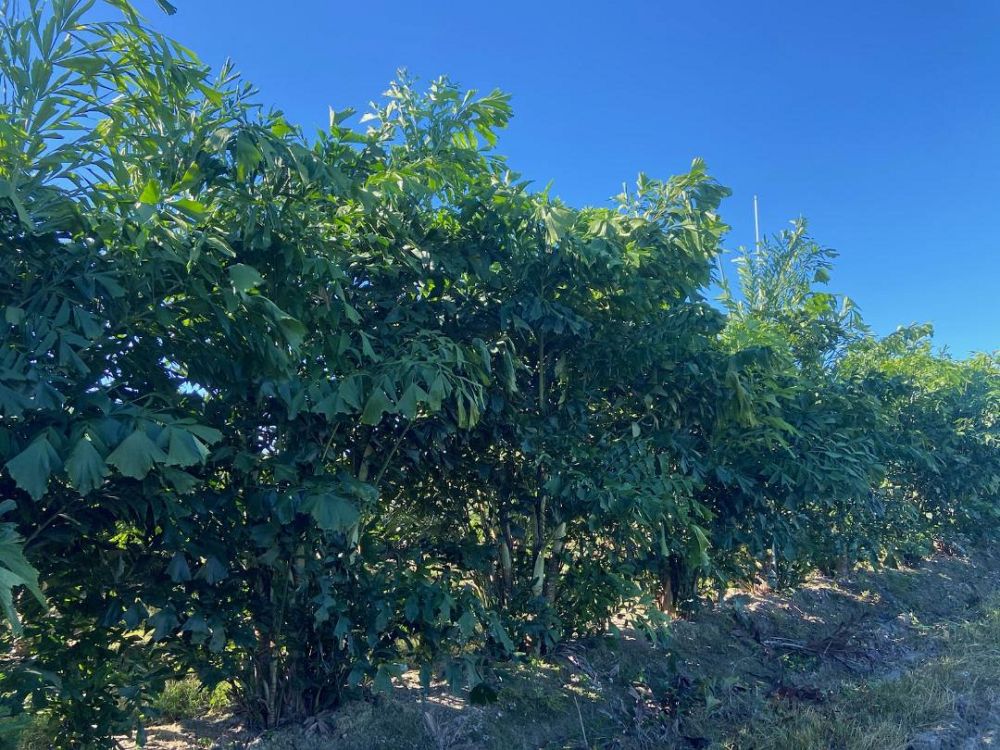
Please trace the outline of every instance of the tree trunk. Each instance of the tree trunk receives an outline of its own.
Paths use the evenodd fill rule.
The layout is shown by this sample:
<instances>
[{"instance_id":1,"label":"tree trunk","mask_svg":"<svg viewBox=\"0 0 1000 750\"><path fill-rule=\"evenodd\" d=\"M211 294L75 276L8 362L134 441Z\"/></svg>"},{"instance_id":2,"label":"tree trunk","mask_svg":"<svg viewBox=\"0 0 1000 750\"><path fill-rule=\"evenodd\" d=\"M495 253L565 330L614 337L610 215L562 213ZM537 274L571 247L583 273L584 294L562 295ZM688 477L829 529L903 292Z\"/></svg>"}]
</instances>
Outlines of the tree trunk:
<instances>
[{"instance_id":1,"label":"tree trunk","mask_svg":"<svg viewBox=\"0 0 1000 750\"><path fill-rule=\"evenodd\" d=\"M559 569L561 565L561 554L564 548L566 531L566 522L559 522L553 533L553 541L551 553L548 562L544 591L544 598L550 606L554 604L556 599L559 576Z\"/></svg>"}]
</instances>

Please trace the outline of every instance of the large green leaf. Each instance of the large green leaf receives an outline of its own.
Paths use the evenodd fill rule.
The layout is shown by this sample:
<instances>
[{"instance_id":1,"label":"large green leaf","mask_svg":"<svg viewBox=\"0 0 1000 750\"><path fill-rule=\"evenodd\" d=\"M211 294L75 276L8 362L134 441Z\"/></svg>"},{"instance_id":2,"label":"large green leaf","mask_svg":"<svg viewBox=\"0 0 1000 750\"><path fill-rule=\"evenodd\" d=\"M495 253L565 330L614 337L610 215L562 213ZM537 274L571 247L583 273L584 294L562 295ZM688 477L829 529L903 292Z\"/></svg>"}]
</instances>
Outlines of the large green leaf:
<instances>
[{"instance_id":1,"label":"large green leaf","mask_svg":"<svg viewBox=\"0 0 1000 750\"><path fill-rule=\"evenodd\" d=\"M225 579L228 575L228 568L216 556L209 556L195 577L211 585L213 585Z\"/></svg>"},{"instance_id":2,"label":"large green leaf","mask_svg":"<svg viewBox=\"0 0 1000 750\"><path fill-rule=\"evenodd\" d=\"M172 581L177 582L183 582L190 581L192 577L190 567L184 554L176 551L167 567L166 572Z\"/></svg>"},{"instance_id":3,"label":"large green leaf","mask_svg":"<svg viewBox=\"0 0 1000 750\"><path fill-rule=\"evenodd\" d=\"M359 520L359 512L356 506L351 500L333 493L315 494L310 499L310 512L319 527L327 531L344 531L350 529Z\"/></svg>"},{"instance_id":4,"label":"large green leaf","mask_svg":"<svg viewBox=\"0 0 1000 750\"><path fill-rule=\"evenodd\" d=\"M343 380L337 387L338 410L349 414L351 410L356 410L361 408L361 397L362 399L360 378L356 376L352 376Z\"/></svg>"},{"instance_id":5,"label":"large green leaf","mask_svg":"<svg viewBox=\"0 0 1000 750\"><path fill-rule=\"evenodd\" d=\"M391 409L392 404L388 397L380 387L376 387L371 393L365 405L361 418L362 424L373 425L378 424L382 417L383 413Z\"/></svg>"},{"instance_id":6,"label":"large green leaf","mask_svg":"<svg viewBox=\"0 0 1000 750\"><path fill-rule=\"evenodd\" d=\"M5 467L18 486L37 500L44 496L50 475L61 467L61 461L57 453L46 437L40 437L34 441L23 451L6 463Z\"/></svg>"},{"instance_id":7,"label":"large green leaf","mask_svg":"<svg viewBox=\"0 0 1000 750\"><path fill-rule=\"evenodd\" d=\"M410 384L404 391L397 404L398 413L409 419L413 419L416 415L420 404L425 403L429 398L427 393L415 382Z\"/></svg>"},{"instance_id":8,"label":"large green leaf","mask_svg":"<svg viewBox=\"0 0 1000 750\"><path fill-rule=\"evenodd\" d=\"M86 437L82 437L75 445L66 461L65 468L71 484L82 496L99 487L110 473L106 463L91 441Z\"/></svg>"},{"instance_id":9,"label":"large green leaf","mask_svg":"<svg viewBox=\"0 0 1000 750\"><path fill-rule=\"evenodd\" d=\"M13 593L15 588L23 583L21 579L10 571L0 566L0 614L10 622L16 635L20 634L22 629L19 618L13 604Z\"/></svg>"},{"instance_id":10,"label":"large green leaf","mask_svg":"<svg viewBox=\"0 0 1000 750\"><path fill-rule=\"evenodd\" d=\"M144 429L140 427L126 438L107 458L107 463L117 468L124 476L141 479L147 475L155 463L163 463L167 461L167 456L149 437Z\"/></svg>"},{"instance_id":11,"label":"large green leaf","mask_svg":"<svg viewBox=\"0 0 1000 750\"><path fill-rule=\"evenodd\" d=\"M24 556L21 538L15 532L12 524L0 522L0 610L12 624L16 631L20 632L19 621L13 605L13 590L19 586L23 586L44 606L45 599L39 586L37 570L30 564ZM0 515L13 506L12 501L4 501L0 506Z\"/></svg>"},{"instance_id":12,"label":"large green leaf","mask_svg":"<svg viewBox=\"0 0 1000 750\"><path fill-rule=\"evenodd\" d=\"M239 292L248 292L263 283L263 278L257 270L250 266L239 263L229 267L228 274L234 288Z\"/></svg>"},{"instance_id":13,"label":"large green leaf","mask_svg":"<svg viewBox=\"0 0 1000 750\"><path fill-rule=\"evenodd\" d=\"M290 316L285 315L280 317L278 321L279 326L290 347L296 349L300 347L308 332L307 327L300 321Z\"/></svg>"},{"instance_id":14,"label":"large green leaf","mask_svg":"<svg viewBox=\"0 0 1000 750\"><path fill-rule=\"evenodd\" d=\"M200 440L187 430L175 426L169 428L169 446L165 463L169 466L177 466L186 467L204 463L209 453L208 449Z\"/></svg>"},{"instance_id":15,"label":"large green leaf","mask_svg":"<svg viewBox=\"0 0 1000 750\"><path fill-rule=\"evenodd\" d=\"M20 538L12 532L4 533L0 530L0 566L7 569L17 580L17 585L23 585L39 602L44 604L44 597L39 586L37 569L30 565L24 556Z\"/></svg>"},{"instance_id":16,"label":"large green leaf","mask_svg":"<svg viewBox=\"0 0 1000 750\"><path fill-rule=\"evenodd\" d=\"M139 197L139 202L145 205L156 205L159 201L161 196L160 185L154 180L150 179L146 184L142 192Z\"/></svg>"}]
</instances>

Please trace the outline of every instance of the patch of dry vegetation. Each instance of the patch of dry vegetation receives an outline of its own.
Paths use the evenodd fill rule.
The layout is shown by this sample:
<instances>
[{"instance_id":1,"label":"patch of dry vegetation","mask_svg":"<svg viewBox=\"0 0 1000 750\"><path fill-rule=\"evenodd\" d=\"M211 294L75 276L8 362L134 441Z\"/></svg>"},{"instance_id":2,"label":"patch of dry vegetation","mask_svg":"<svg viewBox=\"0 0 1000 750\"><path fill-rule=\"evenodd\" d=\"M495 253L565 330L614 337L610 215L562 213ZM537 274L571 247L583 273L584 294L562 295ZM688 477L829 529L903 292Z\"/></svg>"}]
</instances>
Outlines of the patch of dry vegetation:
<instances>
[{"instance_id":1,"label":"patch of dry vegetation","mask_svg":"<svg viewBox=\"0 0 1000 750\"><path fill-rule=\"evenodd\" d=\"M736 733L733 739L721 743L722 747L766 749L793 748L839 748L865 750L911 749L916 750L970 750L1000 745L1000 600L992 599L976 620L941 629L933 649L937 652L908 671L844 683L828 701L786 709L770 710L769 715Z\"/></svg>"}]
</instances>

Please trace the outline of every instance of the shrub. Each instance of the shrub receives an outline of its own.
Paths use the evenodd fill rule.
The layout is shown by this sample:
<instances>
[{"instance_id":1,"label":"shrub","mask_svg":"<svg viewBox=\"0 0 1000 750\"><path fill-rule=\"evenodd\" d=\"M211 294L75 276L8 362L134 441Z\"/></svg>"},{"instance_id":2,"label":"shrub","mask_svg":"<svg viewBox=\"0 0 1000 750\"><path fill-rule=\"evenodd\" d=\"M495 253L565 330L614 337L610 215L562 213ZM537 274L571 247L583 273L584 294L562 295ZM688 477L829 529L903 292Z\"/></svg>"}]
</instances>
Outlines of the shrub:
<instances>
[{"instance_id":1,"label":"shrub","mask_svg":"<svg viewBox=\"0 0 1000 750\"><path fill-rule=\"evenodd\" d=\"M922 334L872 338L847 299L822 291L833 254L810 239L802 223L743 257L742 302L733 291L722 311L706 300L726 228L716 212L727 193L696 159L689 172L664 181L643 177L609 207L575 209L529 187L494 149L511 112L506 94L465 92L443 78L421 91L402 77L357 128L345 110L315 139L255 102L252 89L227 68L214 77L191 53L146 27L127 3L115 0L122 18L109 23L79 0L6 6L0 45L0 82L9 95L0 114L0 337L0 551L0 643L5 661L0 698L13 715L45 713L56 727L56 747L99 745L116 733L142 730L142 716L203 705L195 685L233 684L231 698L252 722L264 727L322 712L365 690L386 690L408 666L471 688L492 660L547 651L563 638L606 630L623 610L653 634L667 611L692 606L707 585L767 576L788 583L811 568L860 559L879 562L936 534L994 528L999 479L997 358L983 355L960 363L934 353Z\"/></svg>"}]
</instances>

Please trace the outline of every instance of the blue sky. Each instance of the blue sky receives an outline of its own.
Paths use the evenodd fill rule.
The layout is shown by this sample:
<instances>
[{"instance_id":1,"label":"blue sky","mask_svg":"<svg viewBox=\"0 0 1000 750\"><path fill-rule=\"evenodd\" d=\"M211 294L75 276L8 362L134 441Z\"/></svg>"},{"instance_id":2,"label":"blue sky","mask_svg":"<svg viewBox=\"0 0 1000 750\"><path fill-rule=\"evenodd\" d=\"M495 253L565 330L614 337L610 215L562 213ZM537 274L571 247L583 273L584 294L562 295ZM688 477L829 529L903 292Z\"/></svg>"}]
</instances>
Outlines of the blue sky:
<instances>
[{"instance_id":1,"label":"blue sky","mask_svg":"<svg viewBox=\"0 0 1000 750\"><path fill-rule=\"evenodd\" d=\"M515 119L499 143L513 167L574 205L603 203L641 170L659 178L685 170L694 156L704 157L715 176L734 191L722 214L733 227L727 246L753 243L752 195L759 194L762 231L775 233L798 215L808 216L814 237L841 252L829 289L852 296L875 331L886 334L902 323L933 321L939 342L957 355L1000 348L1000 4L994 0L902 0L828 3L727 0L708 2L452 2L297 0L173 0L180 12L167 18L148 0L138 2L156 27L183 42L216 67L227 57L260 89L260 100L283 109L290 119L314 130L325 125L328 106L365 108L402 66L425 81L445 73L464 86L484 90L498 87L513 94Z\"/></svg>"}]
</instances>

